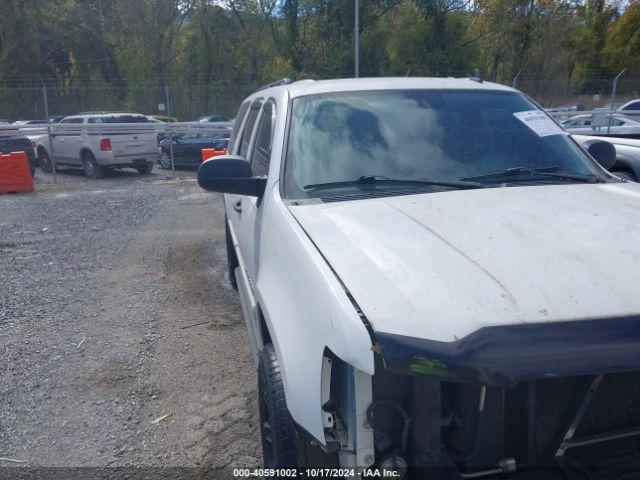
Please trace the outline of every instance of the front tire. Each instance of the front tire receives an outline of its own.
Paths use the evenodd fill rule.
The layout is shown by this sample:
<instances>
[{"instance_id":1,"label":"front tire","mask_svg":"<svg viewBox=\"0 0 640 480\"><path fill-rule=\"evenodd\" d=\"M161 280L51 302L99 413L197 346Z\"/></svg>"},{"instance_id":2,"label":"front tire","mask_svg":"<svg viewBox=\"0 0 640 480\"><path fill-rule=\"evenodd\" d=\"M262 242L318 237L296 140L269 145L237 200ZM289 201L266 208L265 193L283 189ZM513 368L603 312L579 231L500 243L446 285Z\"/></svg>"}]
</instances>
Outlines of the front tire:
<instances>
[{"instance_id":1,"label":"front tire","mask_svg":"<svg viewBox=\"0 0 640 480\"><path fill-rule=\"evenodd\" d=\"M169 153L164 150L162 150L160 158L160 167L165 170L167 170L171 169L171 160L169 154Z\"/></svg>"},{"instance_id":2,"label":"front tire","mask_svg":"<svg viewBox=\"0 0 640 480\"><path fill-rule=\"evenodd\" d=\"M43 172L50 173L53 171L52 163L47 151L43 147L39 147L37 151L37 165L41 168Z\"/></svg>"},{"instance_id":3,"label":"front tire","mask_svg":"<svg viewBox=\"0 0 640 480\"><path fill-rule=\"evenodd\" d=\"M149 174L152 172L153 168L153 163L149 162L148 162L143 165L139 166L136 166L136 170L141 174Z\"/></svg>"},{"instance_id":4,"label":"front tire","mask_svg":"<svg viewBox=\"0 0 640 480\"><path fill-rule=\"evenodd\" d=\"M260 426L264 464L265 468L293 468L297 466L296 439L293 421L287 408L279 363L274 349L271 344L266 344L260 354L258 371L259 393Z\"/></svg>"},{"instance_id":5,"label":"front tire","mask_svg":"<svg viewBox=\"0 0 640 480\"><path fill-rule=\"evenodd\" d=\"M98 179L103 177L105 172L104 167L98 165L94 156L91 152L84 152L82 156L82 160L84 172L86 177L92 179Z\"/></svg>"}]
</instances>

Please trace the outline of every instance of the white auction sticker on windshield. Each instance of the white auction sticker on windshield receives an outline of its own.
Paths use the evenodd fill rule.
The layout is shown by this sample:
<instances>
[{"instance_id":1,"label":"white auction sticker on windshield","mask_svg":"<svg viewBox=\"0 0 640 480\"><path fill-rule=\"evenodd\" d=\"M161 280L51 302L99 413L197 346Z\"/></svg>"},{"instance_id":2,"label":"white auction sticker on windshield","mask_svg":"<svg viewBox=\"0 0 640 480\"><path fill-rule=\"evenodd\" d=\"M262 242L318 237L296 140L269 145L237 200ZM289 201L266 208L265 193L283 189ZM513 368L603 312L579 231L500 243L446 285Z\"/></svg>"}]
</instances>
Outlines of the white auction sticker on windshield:
<instances>
[{"instance_id":1,"label":"white auction sticker on windshield","mask_svg":"<svg viewBox=\"0 0 640 480\"><path fill-rule=\"evenodd\" d=\"M538 110L515 112L514 115L515 116L528 127L535 132L538 136L543 137L551 135L564 134L568 133L555 123L545 112Z\"/></svg>"}]
</instances>

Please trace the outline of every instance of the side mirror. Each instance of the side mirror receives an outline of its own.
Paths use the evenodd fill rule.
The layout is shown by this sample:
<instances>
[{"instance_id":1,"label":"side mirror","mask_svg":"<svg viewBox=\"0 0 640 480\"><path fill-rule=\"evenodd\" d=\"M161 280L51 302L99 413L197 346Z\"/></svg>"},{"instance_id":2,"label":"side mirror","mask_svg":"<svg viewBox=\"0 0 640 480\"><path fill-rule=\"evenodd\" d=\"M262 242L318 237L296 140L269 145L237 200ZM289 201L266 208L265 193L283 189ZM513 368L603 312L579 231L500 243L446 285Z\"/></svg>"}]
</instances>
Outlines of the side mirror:
<instances>
[{"instance_id":1,"label":"side mirror","mask_svg":"<svg viewBox=\"0 0 640 480\"><path fill-rule=\"evenodd\" d=\"M582 143L589 153L604 169L609 170L614 167L616 160L616 151L615 147L612 143L602 140L593 139Z\"/></svg>"},{"instance_id":2,"label":"side mirror","mask_svg":"<svg viewBox=\"0 0 640 480\"><path fill-rule=\"evenodd\" d=\"M266 179L262 177L254 177L251 170L249 162L243 158L238 156L218 156L204 162L199 167L197 176L199 185L204 189L217 192L260 197L264 192L266 185Z\"/></svg>"}]
</instances>

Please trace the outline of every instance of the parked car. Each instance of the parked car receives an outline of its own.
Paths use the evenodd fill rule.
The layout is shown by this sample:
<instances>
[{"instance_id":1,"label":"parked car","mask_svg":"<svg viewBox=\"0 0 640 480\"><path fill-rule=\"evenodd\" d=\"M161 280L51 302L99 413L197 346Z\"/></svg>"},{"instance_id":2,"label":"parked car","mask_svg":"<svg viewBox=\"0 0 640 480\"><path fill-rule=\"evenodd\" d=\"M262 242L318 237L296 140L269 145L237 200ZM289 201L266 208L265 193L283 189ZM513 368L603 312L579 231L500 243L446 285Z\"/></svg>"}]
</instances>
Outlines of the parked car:
<instances>
[{"instance_id":1,"label":"parked car","mask_svg":"<svg viewBox=\"0 0 640 480\"><path fill-rule=\"evenodd\" d=\"M584 106L577 104L565 104L567 105L562 105L555 107L550 107L545 109L548 113L555 114L567 113L580 111L584 110Z\"/></svg>"},{"instance_id":2,"label":"parked car","mask_svg":"<svg viewBox=\"0 0 640 480\"><path fill-rule=\"evenodd\" d=\"M36 120L21 120L15 121L14 120L13 125L20 126L25 125L37 125L48 124L47 120L44 120L38 119Z\"/></svg>"},{"instance_id":3,"label":"parked car","mask_svg":"<svg viewBox=\"0 0 640 480\"><path fill-rule=\"evenodd\" d=\"M155 120L157 120L164 123L174 123L179 122L178 118L174 116L162 115L150 115L146 116L149 117Z\"/></svg>"},{"instance_id":4,"label":"parked car","mask_svg":"<svg viewBox=\"0 0 640 480\"><path fill-rule=\"evenodd\" d=\"M23 151L25 152L28 160L32 176L33 176L35 172L36 160L33 146L30 139L26 136L17 128L2 128L0 131L0 154L4 154L12 152Z\"/></svg>"},{"instance_id":5,"label":"parked car","mask_svg":"<svg viewBox=\"0 0 640 480\"><path fill-rule=\"evenodd\" d=\"M636 99L628 102L619 107L617 111L625 115L635 117L640 115L640 99Z\"/></svg>"},{"instance_id":6,"label":"parked car","mask_svg":"<svg viewBox=\"0 0 640 480\"><path fill-rule=\"evenodd\" d=\"M627 451L640 433L640 298L637 294L640 266L635 231L640 210L640 185L618 179L607 172L616 158L611 144L595 139L599 164L541 109L516 89L471 79L375 78L275 84L252 94L242 103L233 128L228 155L205 161L198 170L198 182L204 189L224 193L229 280L238 289L258 374L258 395L264 463L269 467L317 466L353 469L369 465L394 471L405 478L429 478L424 469L438 469L453 478L477 478L559 464L582 472L598 461L609 466L640 465Z\"/></svg>"},{"instance_id":7,"label":"parked car","mask_svg":"<svg viewBox=\"0 0 640 480\"><path fill-rule=\"evenodd\" d=\"M214 115L207 115L205 116L199 117L197 121L202 122L214 123L223 122L229 122L229 118L224 116Z\"/></svg>"},{"instance_id":8,"label":"parked car","mask_svg":"<svg viewBox=\"0 0 640 480\"><path fill-rule=\"evenodd\" d=\"M575 134L602 136L608 136L622 138L636 138L640 139L640 122L632 119L620 114L603 114L602 122L594 122L594 116L591 114L582 114L570 118L561 122L561 125L569 132ZM609 117L610 119L610 128L609 125Z\"/></svg>"},{"instance_id":9,"label":"parked car","mask_svg":"<svg viewBox=\"0 0 640 480\"><path fill-rule=\"evenodd\" d=\"M83 168L86 176L90 178L101 178L107 169L120 168L134 168L142 174L150 173L159 157L158 148L158 138L155 130L131 128L129 132L125 126L118 130L118 125L129 124L150 124L144 115L125 113L111 113L107 114L90 114L67 116L60 121L51 136L44 134L31 138L35 145L39 163L44 171L52 171L51 156L54 155L56 165L78 166ZM104 125L105 129L96 128L100 125Z\"/></svg>"},{"instance_id":10,"label":"parked car","mask_svg":"<svg viewBox=\"0 0 640 480\"><path fill-rule=\"evenodd\" d=\"M199 166L202 162L202 148L212 148L218 151L220 155L225 154L228 145L229 139L228 135L224 136L211 136L201 133L186 133L184 134L175 134L160 141L160 147L161 149L159 161L161 168L166 169L171 169L171 151L173 151L175 165L179 167L188 167Z\"/></svg>"},{"instance_id":11,"label":"parked car","mask_svg":"<svg viewBox=\"0 0 640 480\"><path fill-rule=\"evenodd\" d=\"M197 121L200 123L205 123L213 125L217 128L228 131L230 132L233 125L233 121L228 118L223 116L214 115L212 116L206 116L200 117Z\"/></svg>"}]
</instances>

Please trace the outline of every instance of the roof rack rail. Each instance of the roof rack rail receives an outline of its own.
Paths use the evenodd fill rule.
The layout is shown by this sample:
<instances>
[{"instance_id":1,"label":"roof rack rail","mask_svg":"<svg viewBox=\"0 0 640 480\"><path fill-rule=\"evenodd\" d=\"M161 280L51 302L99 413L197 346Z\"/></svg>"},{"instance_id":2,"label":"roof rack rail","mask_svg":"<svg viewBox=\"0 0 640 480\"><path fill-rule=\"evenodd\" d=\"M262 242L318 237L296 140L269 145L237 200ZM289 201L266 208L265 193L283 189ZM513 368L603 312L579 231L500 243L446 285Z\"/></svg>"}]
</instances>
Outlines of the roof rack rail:
<instances>
[{"instance_id":1,"label":"roof rack rail","mask_svg":"<svg viewBox=\"0 0 640 480\"><path fill-rule=\"evenodd\" d=\"M291 84L292 82L291 78L287 77L286 77L279 80L260 87L255 91L260 91L273 87L283 85Z\"/></svg>"}]
</instances>

